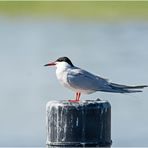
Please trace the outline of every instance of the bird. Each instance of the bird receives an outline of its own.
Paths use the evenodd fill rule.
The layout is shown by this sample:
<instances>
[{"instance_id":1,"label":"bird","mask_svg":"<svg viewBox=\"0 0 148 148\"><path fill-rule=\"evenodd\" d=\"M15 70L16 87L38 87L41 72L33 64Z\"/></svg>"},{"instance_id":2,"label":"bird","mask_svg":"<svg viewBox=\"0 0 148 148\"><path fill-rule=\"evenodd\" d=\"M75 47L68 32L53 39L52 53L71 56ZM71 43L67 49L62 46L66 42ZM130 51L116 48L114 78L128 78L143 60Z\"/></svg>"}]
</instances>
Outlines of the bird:
<instances>
[{"instance_id":1,"label":"bird","mask_svg":"<svg viewBox=\"0 0 148 148\"><path fill-rule=\"evenodd\" d=\"M142 92L142 89L146 87L148 87L148 85L141 85L131 86L114 83L111 82L107 79L91 73L78 67L74 66L70 59L67 57L60 57L56 61L43 65L46 66L55 66L56 68L56 76L59 81L63 86L68 88L75 92L75 99L71 100L68 101L73 102L79 102L80 100L81 93L86 94L90 94L98 91L116 93L131 93Z\"/></svg>"}]
</instances>

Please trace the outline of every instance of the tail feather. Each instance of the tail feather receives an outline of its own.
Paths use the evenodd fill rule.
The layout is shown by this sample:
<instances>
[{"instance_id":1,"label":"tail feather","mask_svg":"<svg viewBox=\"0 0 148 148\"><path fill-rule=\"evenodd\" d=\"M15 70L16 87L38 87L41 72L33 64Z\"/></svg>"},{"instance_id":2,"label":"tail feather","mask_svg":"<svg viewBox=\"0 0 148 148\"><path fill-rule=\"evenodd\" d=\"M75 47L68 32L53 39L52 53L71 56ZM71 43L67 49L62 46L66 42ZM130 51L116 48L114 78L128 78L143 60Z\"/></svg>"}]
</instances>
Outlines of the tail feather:
<instances>
[{"instance_id":1,"label":"tail feather","mask_svg":"<svg viewBox=\"0 0 148 148\"><path fill-rule=\"evenodd\" d=\"M110 83L109 86L113 89L120 92L125 93L130 93L141 92L143 91L139 89L142 89L146 87L148 87L148 85L142 85L132 86L122 85L114 83Z\"/></svg>"}]
</instances>

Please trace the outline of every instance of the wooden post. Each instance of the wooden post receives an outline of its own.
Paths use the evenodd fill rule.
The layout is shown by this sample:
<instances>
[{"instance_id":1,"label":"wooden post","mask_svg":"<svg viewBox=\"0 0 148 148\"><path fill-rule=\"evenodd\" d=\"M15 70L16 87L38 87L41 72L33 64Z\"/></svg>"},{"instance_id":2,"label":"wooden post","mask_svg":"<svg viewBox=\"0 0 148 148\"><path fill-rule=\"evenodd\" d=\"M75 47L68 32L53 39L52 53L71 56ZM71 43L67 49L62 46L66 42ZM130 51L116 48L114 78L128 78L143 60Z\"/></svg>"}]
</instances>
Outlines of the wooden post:
<instances>
[{"instance_id":1,"label":"wooden post","mask_svg":"<svg viewBox=\"0 0 148 148\"><path fill-rule=\"evenodd\" d=\"M50 147L68 147L90 147L88 146L95 147L110 147L112 142L111 139L111 107L109 102L107 101L95 100L87 100L79 103L71 103L68 101L50 101L47 103L46 110L46 116L47 138L47 146Z\"/></svg>"}]
</instances>

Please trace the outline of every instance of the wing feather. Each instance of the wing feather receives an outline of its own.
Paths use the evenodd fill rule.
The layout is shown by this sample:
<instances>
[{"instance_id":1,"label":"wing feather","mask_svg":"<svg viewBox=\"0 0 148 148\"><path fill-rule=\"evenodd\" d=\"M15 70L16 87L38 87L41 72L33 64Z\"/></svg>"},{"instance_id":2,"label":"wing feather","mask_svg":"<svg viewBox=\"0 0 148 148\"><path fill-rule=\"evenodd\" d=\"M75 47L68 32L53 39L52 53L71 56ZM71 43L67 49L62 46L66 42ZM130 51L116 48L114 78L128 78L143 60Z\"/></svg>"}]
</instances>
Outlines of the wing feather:
<instances>
[{"instance_id":1,"label":"wing feather","mask_svg":"<svg viewBox=\"0 0 148 148\"><path fill-rule=\"evenodd\" d=\"M93 91L102 90L103 88L103 87L107 86L108 82L107 79L102 78L98 76L92 74L84 70L77 68L76 68L72 70L68 73L68 81L70 85L71 86L77 89L86 90L95 90Z\"/></svg>"}]
</instances>

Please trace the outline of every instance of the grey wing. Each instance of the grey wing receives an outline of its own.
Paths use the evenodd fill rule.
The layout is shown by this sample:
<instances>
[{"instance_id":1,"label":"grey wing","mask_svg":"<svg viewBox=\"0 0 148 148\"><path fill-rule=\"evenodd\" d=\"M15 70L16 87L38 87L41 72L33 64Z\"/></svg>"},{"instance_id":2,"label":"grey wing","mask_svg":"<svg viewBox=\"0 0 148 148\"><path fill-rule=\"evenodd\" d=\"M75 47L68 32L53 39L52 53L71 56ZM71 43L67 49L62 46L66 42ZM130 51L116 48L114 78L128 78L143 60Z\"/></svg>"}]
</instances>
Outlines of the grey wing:
<instances>
[{"instance_id":1,"label":"grey wing","mask_svg":"<svg viewBox=\"0 0 148 148\"><path fill-rule=\"evenodd\" d=\"M92 90L96 91L100 90L104 90L105 87L108 87L108 83L107 79L102 78L98 76L92 74L84 70L80 69L73 69L68 75L68 81L70 85L71 86L77 89L88 90Z\"/></svg>"}]
</instances>

